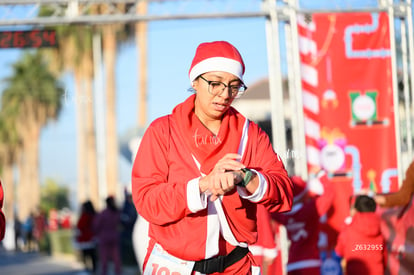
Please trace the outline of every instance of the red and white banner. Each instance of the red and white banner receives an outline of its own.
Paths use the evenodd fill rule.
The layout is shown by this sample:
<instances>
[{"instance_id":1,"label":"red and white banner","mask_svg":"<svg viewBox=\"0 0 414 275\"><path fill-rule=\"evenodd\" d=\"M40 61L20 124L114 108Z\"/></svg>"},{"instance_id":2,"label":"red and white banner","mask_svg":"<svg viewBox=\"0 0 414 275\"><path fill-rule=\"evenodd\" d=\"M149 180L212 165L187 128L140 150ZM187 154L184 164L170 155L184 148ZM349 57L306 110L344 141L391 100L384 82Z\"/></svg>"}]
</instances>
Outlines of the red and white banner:
<instances>
[{"instance_id":1,"label":"red and white banner","mask_svg":"<svg viewBox=\"0 0 414 275\"><path fill-rule=\"evenodd\" d=\"M315 173L323 167L332 177L348 178L352 184L353 190L357 192L363 189L370 189L379 192L387 192L398 190L396 144L394 118L393 88L392 81L390 41L387 13L343 13L325 14L313 14L311 20L307 22L305 18L299 21L299 29L301 57L303 96L308 165L309 173Z\"/></svg>"},{"instance_id":2,"label":"red and white banner","mask_svg":"<svg viewBox=\"0 0 414 275\"><path fill-rule=\"evenodd\" d=\"M395 127L390 39L388 16L386 12L376 13L356 12L354 13L322 13L300 17L298 24L303 101L305 120L306 150L309 177L313 177L321 168L327 171L330 179L336 190L336 198L324 227L328 240L327 250L331 250L335 244L337 235L349 213L350 196L364 189L369 189L375 192L392 192L398 190L398 182Z\"/></svg>"}]
</instances>

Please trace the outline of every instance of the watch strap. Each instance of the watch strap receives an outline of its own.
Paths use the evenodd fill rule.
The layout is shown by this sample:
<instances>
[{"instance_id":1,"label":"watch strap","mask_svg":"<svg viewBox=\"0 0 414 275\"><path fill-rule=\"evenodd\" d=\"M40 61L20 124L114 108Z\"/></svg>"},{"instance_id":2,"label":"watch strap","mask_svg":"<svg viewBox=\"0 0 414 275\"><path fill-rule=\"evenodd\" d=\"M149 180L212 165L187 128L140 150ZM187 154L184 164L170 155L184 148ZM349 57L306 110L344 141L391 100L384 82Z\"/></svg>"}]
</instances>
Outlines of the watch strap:
<instances>
[{"instance_id":1,"label":"watch strap","mask_svg":"<svg viewBox=\"0 0 414 275\"><path fill-rule=\"evenodd\" d=\"M244 187L249 183L253 175L253 173L250 169L246 168L242 168L241 170L245 175L242 181L241 181L237 184L236 185Z\"/></svg>"}]
</instances>

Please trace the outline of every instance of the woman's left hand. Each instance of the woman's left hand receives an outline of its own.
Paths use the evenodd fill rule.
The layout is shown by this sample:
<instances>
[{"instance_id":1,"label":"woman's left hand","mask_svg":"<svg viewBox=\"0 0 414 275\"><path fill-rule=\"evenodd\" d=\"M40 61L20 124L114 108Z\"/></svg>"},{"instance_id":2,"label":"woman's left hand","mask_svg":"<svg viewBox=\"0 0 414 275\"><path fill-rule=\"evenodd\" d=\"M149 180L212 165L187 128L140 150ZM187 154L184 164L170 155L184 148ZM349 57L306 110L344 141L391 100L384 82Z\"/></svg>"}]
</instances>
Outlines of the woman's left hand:
<instances>
[{"instance_id":1,"label":"woman's left hand","mask_svg":"<svg viewBox=\"0 0 414 275\"><path fill-rule=\"evenodd\" d=\"M232 153L226 154L223 158L219 160L212 171L206 176L200 179L199 185L200 187L200 192L209 192L211 195L210 200L212 201L216 200L219 196L224 194L234 189L236 183L238 183L242 178L240 169L244 168L244 165L236 159L240 159L240 155Z\"/></svg>"}]
</instances>

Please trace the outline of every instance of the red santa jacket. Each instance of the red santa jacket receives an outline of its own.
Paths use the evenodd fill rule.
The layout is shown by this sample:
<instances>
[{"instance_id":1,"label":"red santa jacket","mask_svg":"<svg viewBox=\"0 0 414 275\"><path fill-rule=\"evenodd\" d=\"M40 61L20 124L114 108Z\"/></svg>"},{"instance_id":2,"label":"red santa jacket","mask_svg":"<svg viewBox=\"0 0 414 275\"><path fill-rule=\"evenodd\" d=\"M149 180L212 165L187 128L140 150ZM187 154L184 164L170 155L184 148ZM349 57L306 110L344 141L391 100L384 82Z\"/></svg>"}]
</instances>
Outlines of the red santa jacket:
<instances>
[{"instance_id":1,"label":"red santa jacket","mask_svg":"<svg viewBox=\"0 0 414 275\"><path fill-rule=\"evenodd\" d=\"M331 184L326 180L326 176L323 176L320 180L324 190L322 196L306 195L303 199L294 204L291 211L283 214L272 214L273 218L286 227L288 238L291 242L289 250L287 271L291 271L300 269L313 268L321 265L318 245L320 228L319 223L320 217L324 215L328 211L332 204L334 196L334 191Z\"/></svg>"},{"instance_id":2,"label":"red santa jacket","mask_svg":"<svg viewBox=\"0 0 414 275\"><path fill-rule=\"evenodd\" d=\"M352 217L352 222L348 225L340 232L335 250L338 255L345 258L347 274L372 274L379 275L384 274L385 248L385 242L380 229L380 217L375 213L368 212L364 213L357 213Z\"/></svg>"},{"instance_id":3,"label":"red santa jacket","mask_svg":"<svg viewBox=\"0 0 414 275\"><path fill-rule=\"evenodd\" d=\"M2 211L4 196L2 185L0 180L0 241L4 238L6 222L5 217Z\"/></svg>"},{"instance_id":4,"label":"red santa jacket","mask_svg":"<svg viewBox=\"0 0 414 275\"><path fill-rule=\"evenodd\" d=\"M249 249L254 256L256 260L256 262L261 264L264 257L270 259L275 259L278 253L275 238L276 237L271 222L271 217L269 212L262 205L258 205L257 210L257 229L258 235L257 242L249 246Z\"/></svg>"},{"instance_id":5,"label":"red santa jacket","mask_svg":"<svg viewBox=\"0 0 414 275\"><path fill-rule=\"evenodd\" d=\"M173 115L165 116L154 121L149 127L144 135L134 162L132 174L132 193L137 212L150 222L149 233L150 237L157 242L169 253L184 260L198 260L229 253L228 243L222 248L223 236L220 235L220 223L216 214L211 212L213 204L204 193L200 195L198 183L201 173L190 147L185 139L197 137L189 135L185 137L180 116ZM260 180L259 187L255 194L249 196L238 188L228 193L222 197L221 202L223 209L226 214L228 224L237 241L249 244L254 243L257 237L256 226L256 204L261 203L270 211L288 211L291 206L292 190L291 183L283 164L273 150L268 137L255 123L251 122L244 126L249 130L239 134L241 138L235 145L244 144L245 148L241 162L250 168L256 169ZM218 141L210 139L203 139L197 138L197 142L202 143ZM243 131L231 127L231 131Z\"/></svg>"}]
</instances>

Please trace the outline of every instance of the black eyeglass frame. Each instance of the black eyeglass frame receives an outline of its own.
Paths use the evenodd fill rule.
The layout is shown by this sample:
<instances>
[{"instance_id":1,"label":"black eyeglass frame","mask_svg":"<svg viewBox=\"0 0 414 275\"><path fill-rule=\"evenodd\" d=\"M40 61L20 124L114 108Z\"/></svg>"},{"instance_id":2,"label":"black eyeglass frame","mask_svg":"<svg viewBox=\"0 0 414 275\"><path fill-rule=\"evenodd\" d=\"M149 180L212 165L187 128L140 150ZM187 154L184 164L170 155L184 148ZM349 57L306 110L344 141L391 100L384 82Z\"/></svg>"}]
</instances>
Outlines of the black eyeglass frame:
<instances>
[{"instance_id":1,"label":"black eyeglass frame","mask_svg":"<svg viewBox=\"0 0 414 275\"><path fill-rule=\"evenodd\" d=\"M208 85L208 92L213 95L216 96L220 94L227 89L229 89L230 87L230 92L232 86L238 86L236 85L228 85L220 81L213 81L205 79L201 74L199 77L199 78L203 79ZM224 89L220 92L215 94L210 91L210 88L212 83L219 83L223 85L224 85ZM241 85L239 88L239 90L242 86L244 90L243 91L237 90L239 91L235 94L231 93L231 97L233 98L237 98L243 95L246 91L248 87L241 81L240 80Z\"/></svg>"}]
</instances>

